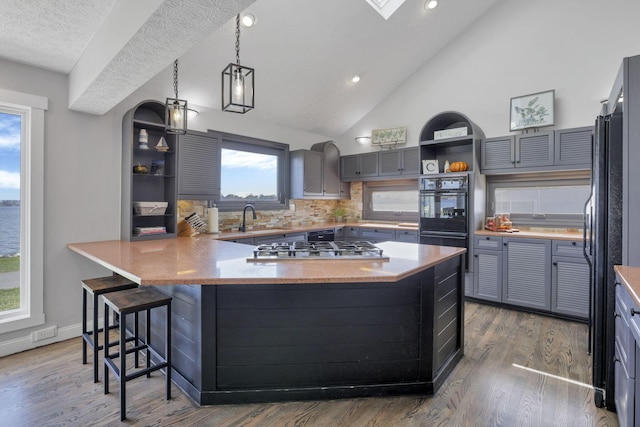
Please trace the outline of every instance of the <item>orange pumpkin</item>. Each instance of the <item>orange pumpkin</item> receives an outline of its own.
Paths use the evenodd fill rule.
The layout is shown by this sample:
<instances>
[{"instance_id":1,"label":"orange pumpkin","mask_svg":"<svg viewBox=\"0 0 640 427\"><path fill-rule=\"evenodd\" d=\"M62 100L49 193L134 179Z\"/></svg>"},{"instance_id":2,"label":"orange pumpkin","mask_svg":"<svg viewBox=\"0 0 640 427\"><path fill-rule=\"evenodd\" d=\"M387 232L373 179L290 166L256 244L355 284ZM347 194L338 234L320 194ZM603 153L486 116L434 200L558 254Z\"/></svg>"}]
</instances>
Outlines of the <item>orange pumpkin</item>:
<instances>
[{"instance_id":1,"label":"orange pumpkin","mask_svg":"<svg viewBox=\"0 0 640 427\"><path fill-rule=\"evenodd\" d=\"M465 162L459 161L455 161L450 164L450 168L451 172L459 172L466 171L468 170L468 166Z\"/></svg>"}]
</instances>

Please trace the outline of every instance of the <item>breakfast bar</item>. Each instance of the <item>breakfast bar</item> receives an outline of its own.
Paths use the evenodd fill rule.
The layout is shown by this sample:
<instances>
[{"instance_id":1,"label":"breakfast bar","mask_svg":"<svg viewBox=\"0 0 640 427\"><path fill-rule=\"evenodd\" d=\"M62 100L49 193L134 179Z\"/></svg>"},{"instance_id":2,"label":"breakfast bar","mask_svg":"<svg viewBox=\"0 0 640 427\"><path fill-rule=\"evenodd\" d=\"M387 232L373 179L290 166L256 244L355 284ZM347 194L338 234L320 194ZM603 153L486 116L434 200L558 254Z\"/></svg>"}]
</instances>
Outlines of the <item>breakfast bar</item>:
<instances>
[{"instance_id":1,"label":"breakfast bar","mask_svg":"<svg viewBox=\"0 0 640 427\"><path fill-rule=\"evenodd\" d=\"M218 240L208 235L133 242L119 240L68 244L69 249L142 286L153 286L172 297L172 350L174 382L199 405L410 394L434 394L463 355L464 265L465 249L397 242L379 243L385 257L380 259L316 259L248 261L254 254L251 246ZM162 337L152 336L152 342L161 342ZM152 318L152 324L164 319Z\"/></svg>"}]
</instances>

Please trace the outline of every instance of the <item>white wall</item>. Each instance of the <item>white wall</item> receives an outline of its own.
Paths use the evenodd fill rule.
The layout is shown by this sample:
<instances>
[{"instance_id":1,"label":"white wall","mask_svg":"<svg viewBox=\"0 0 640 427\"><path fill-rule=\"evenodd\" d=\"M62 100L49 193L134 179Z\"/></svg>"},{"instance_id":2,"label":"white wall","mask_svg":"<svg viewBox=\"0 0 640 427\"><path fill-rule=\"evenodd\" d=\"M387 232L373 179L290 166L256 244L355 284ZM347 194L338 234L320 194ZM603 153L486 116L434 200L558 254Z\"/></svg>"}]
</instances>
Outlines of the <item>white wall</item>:
<instances>
[{"instance_id":1,"label":"white wall","mask_svg":"<svg viewBox=\"0 0 640 427\"><path fill-rule=\"evenodd\" d=\"M44 305L46 325L57 325L61 328L60 335L65 337L65 327L79 323L81 310L81 279L108 274L105 270L87 262L67 249L66 244L71 242L112 239L119 237L120 137L120 124L122 115L116 112L99 117L68 111L66 76L7 61L0 60L0 84L1 88L47 97L49 101L49 108L45 114L44 231ZM30 344L29 338L30 329L0 334L0 355L7 346L20 349Z\"/></svg>"},{"instance_id":2,"label":"white wall","mask_svg":"<svg viewBox=\"0 0 640 427\"><path fill-rule=\"evenodd\" d=\"M600 110L600 101L607 97L623 57L640 54L640 26L637 22L640 12L640 3L636 0L541 0L534 2L523 0L501 0L468 30L447 46L431 61L419 70L383 102L336 141L343 155L375 150L369 146L360 146L353 141L356 136L369 134L372 129L407 126L407 146L417 145L422 127L429 119L443 111L457 111L467 116L481 128L487 137L509 135L509 109L511 97L555 89L555 129L591 125Z\"/></svg>"}]
</instances>

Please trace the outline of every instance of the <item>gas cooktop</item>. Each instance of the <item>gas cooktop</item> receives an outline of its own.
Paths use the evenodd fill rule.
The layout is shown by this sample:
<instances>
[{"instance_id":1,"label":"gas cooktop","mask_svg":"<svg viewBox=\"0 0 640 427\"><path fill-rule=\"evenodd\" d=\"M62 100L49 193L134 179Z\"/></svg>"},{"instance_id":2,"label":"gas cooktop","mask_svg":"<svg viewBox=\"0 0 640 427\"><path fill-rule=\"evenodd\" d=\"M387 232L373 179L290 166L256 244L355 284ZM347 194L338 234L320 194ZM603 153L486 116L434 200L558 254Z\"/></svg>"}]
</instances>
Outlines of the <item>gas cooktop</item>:
<instances>
[{"instance_id":1,"label":"gas cooktop","mask_svg":"<svg viewBox=\"0 0 640 427\"><path fill-rule=\"evenodd\" d=\"M263 244L256 247L253 252L253 256L246 260L251 261L282 260L304 260L317 259L344 260L357 260L362 259L387 261L388 257L384 256L382 250L371 243L367 241L355 241L351 242L341 241L321 241L319 242L300 242Z\"/></svg>"}]
</instances>

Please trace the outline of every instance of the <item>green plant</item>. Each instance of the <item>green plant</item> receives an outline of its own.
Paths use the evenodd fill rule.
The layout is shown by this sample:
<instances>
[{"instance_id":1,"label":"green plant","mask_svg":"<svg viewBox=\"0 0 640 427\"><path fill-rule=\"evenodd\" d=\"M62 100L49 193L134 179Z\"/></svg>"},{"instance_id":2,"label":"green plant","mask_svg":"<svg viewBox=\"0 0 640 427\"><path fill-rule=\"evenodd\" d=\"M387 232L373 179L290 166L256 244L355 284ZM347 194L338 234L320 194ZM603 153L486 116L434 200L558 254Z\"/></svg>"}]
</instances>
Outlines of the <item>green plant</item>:
<instances>
[{"instance_id":1,"label":"green plant","mask_svg":"<svg viewBox=\"0 0 640 427\"><path fill-rule=\"evenodd\" d=\"M347 214L347 210L343 207L341 206L337 206L332 210L332 214L336 217L343 217Z\"/></svg>"}]
</instances>

